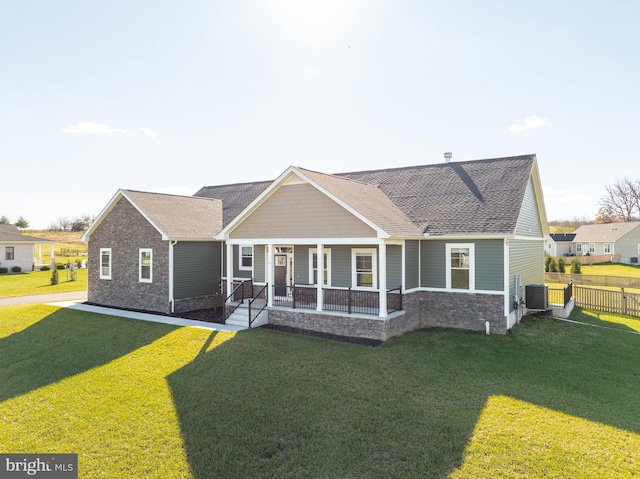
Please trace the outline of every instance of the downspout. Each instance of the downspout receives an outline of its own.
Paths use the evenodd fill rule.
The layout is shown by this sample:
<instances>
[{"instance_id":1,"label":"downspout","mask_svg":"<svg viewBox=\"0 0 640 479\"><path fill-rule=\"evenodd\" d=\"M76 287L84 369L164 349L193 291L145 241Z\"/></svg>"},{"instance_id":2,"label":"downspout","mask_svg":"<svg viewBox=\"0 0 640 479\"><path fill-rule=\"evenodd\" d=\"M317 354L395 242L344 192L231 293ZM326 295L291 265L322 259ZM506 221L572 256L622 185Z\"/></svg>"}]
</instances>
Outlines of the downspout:
<instances>
[{"instance_id":1,"label":"downspout","mask_svg":"<svg viewBox=\"0 0 640 479\"><path fill-rule=\"evenodd\" d=\"M504 243L504 267L503 265L504 271L504 308L506 325L506 330L509 331L510 301L510 262L509 241L505 236Z\"/></svg>"},{"instance_id":2,"label":"downspout","mask_svg":"<svg viewBox=\"0 0 640 479\"><path fill-rule=\"evenodd\" d=\"M170 311L172 315L175 311L174 292L174 261L173 246L179 242L177 241L169 241L169 297Z\"/></svg>"}]
</instances>

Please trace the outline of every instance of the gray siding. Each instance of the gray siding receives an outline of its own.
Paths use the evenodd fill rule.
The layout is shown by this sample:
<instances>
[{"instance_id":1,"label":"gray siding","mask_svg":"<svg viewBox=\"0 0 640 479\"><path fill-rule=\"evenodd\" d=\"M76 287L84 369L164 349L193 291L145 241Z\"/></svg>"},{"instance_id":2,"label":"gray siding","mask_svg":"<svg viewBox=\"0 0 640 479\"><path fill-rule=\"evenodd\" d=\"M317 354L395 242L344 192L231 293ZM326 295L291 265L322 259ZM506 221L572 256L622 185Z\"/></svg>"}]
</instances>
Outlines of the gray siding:
<instances>
[{"instance_id":1,"label":"gray siding","mask_svg":"<svg viewBox=\"0 0 640 479\"><path fill-rule=\"evenodd\" d=\"M265 262L266 258L266 245L254 245L254 255L253 259L254 269L254 282L262 283L266 282L266 266Z\"/></svg>"},{"instance_id":2,"label":"gray siding","mask_svg":"<svg viewBox=\"0 0 640 479\"><path fill-rule=\"evenodd\" d=\"M536 237L542 237L543 233L542 234L541 220L537 205L535 193L533 185L533 181L530 177L526 190L516 226L516 234L520 235Z\"/></svg>"},{"instance_id":3,"label":"gray siding","mask_svg":"<svg viewBox=\"0 0 640 479\"><path fill-rule=\"evenodd\" d=\"M218 291L221 278L221 244L217 242L178 242L174 247L174 299L184 299L210 295Z\"/></svg>"},{"instance_id":4,"label":"gray siding","mask_svg":"<svg viewBox=\"0 0 640 479\"><path fill-rule=\"evenodd\" d=\"M406 289L411 289L419 287L420 256L419 253L420 243L416 240L405 241L405 284Z\"/></svg>"},{"instance_id":5,"label":"gray siding","mask_svg":"<svg viewBox=\"0 0 640 479\"><path fill-rule=\"evenodd\" d=\"M294 274L295 280L293 281L297 284L309 284L309 251L310 247L305 245L300 246L296 245L294 248Z\"/></svg>"},{"instance_id":6,"label":"gray siding","mask_svg":"<svg viewBox=\"0 0 640 479\"><path fill-rule=\"evenodd\" d=\"M512 298L515 294L515 275L519 274L521 278L521 283L523 286L530 284L540 284L544 283L544 242L533 240L509 240L509 297ZM509 311L513 311L512 306ZM512 302L513 301L509 301L510 306ZM524 294L524 286L522 293Z\"/></svg>"},{"instance_id":7,"label":"gray siding","mask_svg":"<svg viewBox=\"0 0 640 479\"><path fill-rule=\"evenodd\" d=\"M233 274L234 278L246 278L248 279L252 277L252 271L248 270L239 270L239 252L240 250L238 245L233 245ZM226 276L226 269L225 274ZM254 255L255 257L255 252Z\"/></svg>"},{"instance_id":8,"label":"gray siding","mask_svg":"<svg viewBox=\"0 0 640 479\"><path fill-rule=\"evenodd\" d=\"M398 245L389 245L387 248L387 289L393 289L402 286L402 246Z\"/></svg>"},{"instance_id":9,"label":"gray siding","mask_svg":"<svg viewBox=\"0 0 640 479\"><path fill-rule=\"evenodd\" d=\"M338 245L336 246L332 246L332 286L337 287L351 287L351 246Z\"/></svg>"},{"instance_id":10,"label":"gray siding","mask_svg":"<svg viewBox=\"0 0 640 479\"><path fill-rule=\"evenodd\" d=\"M477 290L486 291L504 291L504 240L483 240L475 242L475 261L476 273L475 277Z\"/></svg>"},{"instance_id":11,"label":"gray siding","mask_svg":"<svg viewBox=\"0 0 640 479\"><path fill-rule=\"evenodd\" d=\"M446 264L445 260L446 248L445 249L446 242L442 241L420 241L420 262L422 287L437 288L446 288Z\"/></svg>"},{"instance_id":12,"label":"gray siding","mask_svg":"<svg viewBox=\"0 0 640 479\"><path fill-rule=\"evenodd\" d=\"M446 288L446 243L475 243L475 289L483 291L503 291L504 255L503 240L473 240L457 241L435 240L425 240L420 242L421 268L421 275L422 287L435 288Z\"/></svg>"}]
</instances>

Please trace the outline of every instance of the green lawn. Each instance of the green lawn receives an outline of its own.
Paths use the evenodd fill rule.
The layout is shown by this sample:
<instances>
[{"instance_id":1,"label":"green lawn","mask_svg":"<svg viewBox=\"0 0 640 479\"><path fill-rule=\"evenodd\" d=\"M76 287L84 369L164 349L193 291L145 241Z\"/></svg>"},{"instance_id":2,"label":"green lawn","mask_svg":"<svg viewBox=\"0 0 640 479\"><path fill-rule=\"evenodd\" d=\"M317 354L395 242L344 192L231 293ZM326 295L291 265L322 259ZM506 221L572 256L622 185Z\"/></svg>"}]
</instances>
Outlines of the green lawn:
<instances>
[{"instance_id":1,"label":"green lawn","mask_svg":"<svg viewBox=\"0 0 640 479\"><path fill-rule=\"evenodd\" d=\"M597 275L618 276L640 278L640 266L614 263L613 264L607 263L602 264L588 265L583 265L581 268L582 274L587 275ZM567 264L566 269L568 274L570 271L570 260Z\"/></svg>"},{"instance_id":2,"label":"green lawn","mask_svg":"<svg viewBox=\"0 0 640 479\"><path fill-rule=\"evenodd\" d=\"M90 314L40 304L0 308L0 452L50 452L79 454L80 478L369 478L414 477L421 478L636 477L640 468L640 335L627 332L640 330L640 321L576 311L572 319L619 329L607 329L546 319L526 319L510 337L440 329L412 332L375 348L261 329L236 333L218 333Z\"/></svg>"},{"instance_id":3,"label":"green lawn","mask_svg":"<svg viewBox=\"0 0 640 479\"><path fill-rule=\"evenodd\" d=\"M70 273L66 270L59 270L59 285L51 286L51 277L52 271L42 271L14 274L10 273L6 274L0 274L0 298L66 292L87 290L87 269L77 270L77 281L70 281Z\"/></svg>"}]
</instances>

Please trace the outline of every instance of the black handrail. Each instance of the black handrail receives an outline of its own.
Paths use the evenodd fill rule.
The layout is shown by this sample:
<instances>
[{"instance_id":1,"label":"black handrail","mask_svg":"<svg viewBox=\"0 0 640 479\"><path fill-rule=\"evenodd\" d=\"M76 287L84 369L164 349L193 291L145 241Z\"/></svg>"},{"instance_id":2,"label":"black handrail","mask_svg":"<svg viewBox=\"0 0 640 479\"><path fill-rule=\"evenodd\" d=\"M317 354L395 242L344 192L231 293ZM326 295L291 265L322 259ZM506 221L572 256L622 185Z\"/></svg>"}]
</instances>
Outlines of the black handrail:
<instances>
[{"instance_id":1,"label":"black handrail","mask_svg":"<svg viewBox=\"0 0 640 479\"><path fill-rule=\"evenodd\" d=\"M268 302L268 284L264 284L266 285L249 301L248 306L249 328L251 328L251 325L255 319L259 316L266 307ZM255 318L252 318L251 309L252 311L252 305L255 300L259 298L259 296L264 292L265 294L265 303L258 313L256 314Z\"/></svg>"},{"instance_id":2,"label":"black handrail","mask_svg":"<svg viewBox=\"0 0 640 479\"><path fill-rule=\"evenodd\" d=\"M241 304L244 302L244 287L245 283L251 281L251 280L240 281L240 284L234 288L230 295L225 299L224 304L224 312L225 310L224 319L228 319L239 306ZM229 313L227 311L227 305L229 300L235 296L235 293L242 287L242 300L238 304L233 306L233 307Z\"/></svg>"}]
</instances>

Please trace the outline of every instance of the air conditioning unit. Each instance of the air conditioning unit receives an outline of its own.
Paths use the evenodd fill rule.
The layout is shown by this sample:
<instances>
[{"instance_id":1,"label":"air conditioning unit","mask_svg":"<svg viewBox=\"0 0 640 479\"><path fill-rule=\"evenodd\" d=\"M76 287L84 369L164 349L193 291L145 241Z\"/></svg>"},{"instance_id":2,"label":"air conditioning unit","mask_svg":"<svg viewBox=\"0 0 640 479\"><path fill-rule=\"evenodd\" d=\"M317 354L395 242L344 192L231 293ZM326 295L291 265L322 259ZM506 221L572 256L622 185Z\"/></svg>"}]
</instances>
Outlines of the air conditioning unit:
<instances>
[{"instance_id":1,"label":"air conditioning unit","mask_svg":"<svg viewBox=\"0 0 640 479\"><path fill-rule=\"evenodd\" d=\"M530 285L526 285L525 288L526 305L527 309L536 310L544 310L548 309L548 286L544 284L534 284Z\"/></svg>"},{"instance_id":2,"label":"air conditioning unit","mask_svg":"<svg viewBox=\"0 0 640 479\"><path fill-rule=\"evenodd\" d=\"M630 259L630 263L633 264L638 264L638 257L631 257Z\"/></svg>"}]
</instances>

